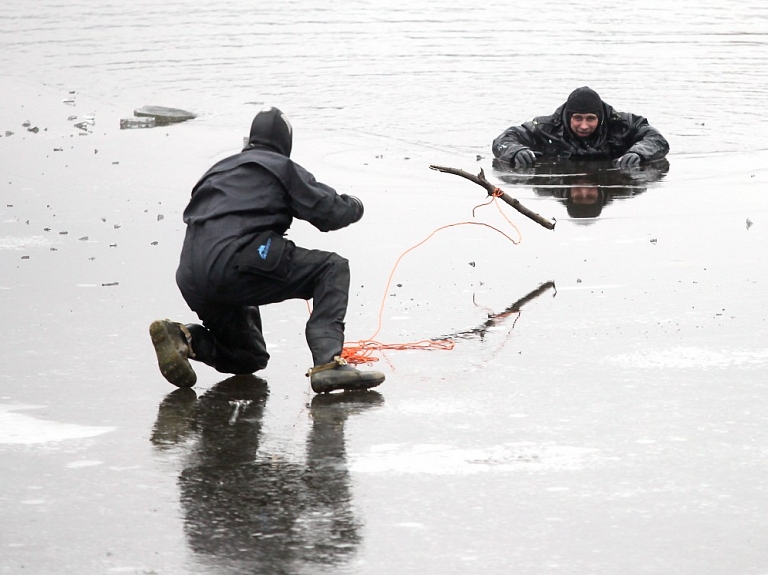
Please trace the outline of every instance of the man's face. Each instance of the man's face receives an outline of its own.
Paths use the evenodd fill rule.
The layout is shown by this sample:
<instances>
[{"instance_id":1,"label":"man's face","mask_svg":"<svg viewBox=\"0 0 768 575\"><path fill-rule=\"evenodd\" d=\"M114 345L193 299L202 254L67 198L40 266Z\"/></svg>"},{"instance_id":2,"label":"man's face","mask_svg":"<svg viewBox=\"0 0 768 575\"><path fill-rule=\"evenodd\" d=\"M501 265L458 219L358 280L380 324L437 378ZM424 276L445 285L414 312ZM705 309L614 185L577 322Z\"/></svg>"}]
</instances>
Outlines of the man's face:
<instances>
[{"instance_id":1,"label":"man's face","mask_svg":"<svg viewBox=\"0 0 768 575\"><path fill-rule=\"evenodd\" d=\"M570 123L570 128L578 137L583 138L590 136L597 128L599 123L599 119L597 115L593 113L575 113L571 116Z\"/></svg>"}]
</instances>

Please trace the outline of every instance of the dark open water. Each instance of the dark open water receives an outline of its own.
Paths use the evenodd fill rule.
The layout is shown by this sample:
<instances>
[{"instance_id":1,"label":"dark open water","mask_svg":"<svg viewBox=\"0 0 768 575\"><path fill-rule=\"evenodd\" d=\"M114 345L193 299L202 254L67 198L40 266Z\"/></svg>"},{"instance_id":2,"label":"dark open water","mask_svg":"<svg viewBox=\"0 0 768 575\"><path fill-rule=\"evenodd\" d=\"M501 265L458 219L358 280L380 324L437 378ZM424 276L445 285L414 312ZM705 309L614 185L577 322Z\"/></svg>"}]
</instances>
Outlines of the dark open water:
<instances>
[{"instance_id":1,"label":"dark open water","mask_svg":"<svg viewBox=\"0 0 768 575\"><path fill-rule=\"evenodd\" d=\"M489 141L508 125L554 109L574 87L588 83L616 108L644 114L670 137L675 155L768 148L768 135L759 126L765 110L768 84L768 6L758 0L728 4L710 0L699 1L622 3L592 8L581 2L542 1L521 6L501 1L455 3L344 1L329 7L302 0L273 3L126 2L35 2L7 0L0 16L0 69L89 94L130 110L146 102L192 109L216 124L241 125L253 112L248 102L264 102L282 107L300 125L370 133L427 146L486 153Z\"/></svg>"}]
</instances>

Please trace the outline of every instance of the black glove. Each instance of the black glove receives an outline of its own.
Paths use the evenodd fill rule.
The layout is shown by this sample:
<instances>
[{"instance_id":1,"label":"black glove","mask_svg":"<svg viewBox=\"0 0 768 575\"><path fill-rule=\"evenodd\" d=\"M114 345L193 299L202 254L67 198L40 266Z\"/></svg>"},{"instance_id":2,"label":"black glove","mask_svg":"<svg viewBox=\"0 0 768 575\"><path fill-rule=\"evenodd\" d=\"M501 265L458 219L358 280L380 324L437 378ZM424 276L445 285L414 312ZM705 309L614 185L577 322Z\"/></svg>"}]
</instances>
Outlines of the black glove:
<instances>
[{"instance_id":1,"label":"black glove","mask_svg":"<svg viewBox=\"0 0 768 575\"><path fill-rule=\"evenodd\" d=\"M359 221L362 217L364 213L364 207L362 201L358 198L354 196L348 195L348 196L354 203L357 210L357 216L355 221Z\"/></svg>"},{"instance_id":2,"label":"black glove","mask_svg":"<svg viewBox=\"0 0 768 575\"><path fill-rule=\"evenodd\" d=\"M536 157L533 151L527 148L522 148L524 149L519 150L514 157L514 163L516 167L530 167L535 163Z\"/></svg>"},{"instance_id":3,"label":"black glove","mask_svg":"<svg viewBox=\"0 0 768 575\"><path fill-rule=\"evenodd\" d=\"M639 166L641 161L641 157L636 153L632 152L628 152L616 160L616 166L621 169L634 168Z\"/></svg>"}]
</instances>

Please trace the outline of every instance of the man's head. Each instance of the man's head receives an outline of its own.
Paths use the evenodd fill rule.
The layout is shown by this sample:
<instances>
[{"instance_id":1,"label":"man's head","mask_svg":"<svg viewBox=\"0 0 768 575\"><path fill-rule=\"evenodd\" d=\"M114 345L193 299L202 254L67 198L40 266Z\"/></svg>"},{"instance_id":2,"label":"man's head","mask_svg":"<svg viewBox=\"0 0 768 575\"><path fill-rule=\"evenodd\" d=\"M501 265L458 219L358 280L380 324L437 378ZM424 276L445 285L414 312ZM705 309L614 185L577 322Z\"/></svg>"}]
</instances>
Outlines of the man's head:
<instances>
[{"instance_id":1,"label":"man's head","mask_svg":"<svg viewBox=\"0 0 768 575\"><path fill-rule=\"evenodd\" d=\"M570 129L577 137L586 138L592 135L597 129L603 119L603 102L599 95L593 90L588 87L584 86L573 91L569 96L566 102L565 109L565 115Z\"/></svg>"},{"instance_id":2,"label":"man's head","mask_svg":"<svg viewBox=\"0 0 768 575\"><path fill-rule=\"evenodd\" d=\"M292 127L285 115L277 108L272 107L261 111L256 115L252 123L248 142L246 149L257 147L267 147L290 158L292 146Z\"/></svg>"}]
</instances>

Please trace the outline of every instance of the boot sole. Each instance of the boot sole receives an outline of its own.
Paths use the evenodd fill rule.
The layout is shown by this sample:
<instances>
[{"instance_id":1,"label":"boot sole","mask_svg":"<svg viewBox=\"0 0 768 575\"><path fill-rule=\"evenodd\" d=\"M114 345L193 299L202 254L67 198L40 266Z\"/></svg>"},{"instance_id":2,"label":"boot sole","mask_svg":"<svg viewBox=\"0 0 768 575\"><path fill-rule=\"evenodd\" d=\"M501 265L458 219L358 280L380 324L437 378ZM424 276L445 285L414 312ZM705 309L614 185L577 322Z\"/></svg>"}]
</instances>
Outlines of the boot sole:
<instances>
[{"instance_id":1,"label":"boot sole","mask_svg":"<svg viewBox=\"0 0 768 575\"><path fill-rule=\"evenodd\" d=\"M348 379L340 378L336 373L333 381L323 381L322 373L320 373L311 378L311 384L312 390L316 393L327 393L338 390L351 391L361 391L371 389L380 385L384 380L384 378L367 378L356 375Z\"/></svg>"},{"instance_id":2,"label":"boot sole","mask_svg":"<svg viewBox=\"0 0 768 575\"><path fill-rule=\"evenodd\" d=\"M195 385L197 377L188 360L188 348L177 326L168 320L156 320L150 325L149 332L157 357L159 369L166 380L177 387L191 387Z\"/></svg>"}]
</instances>

